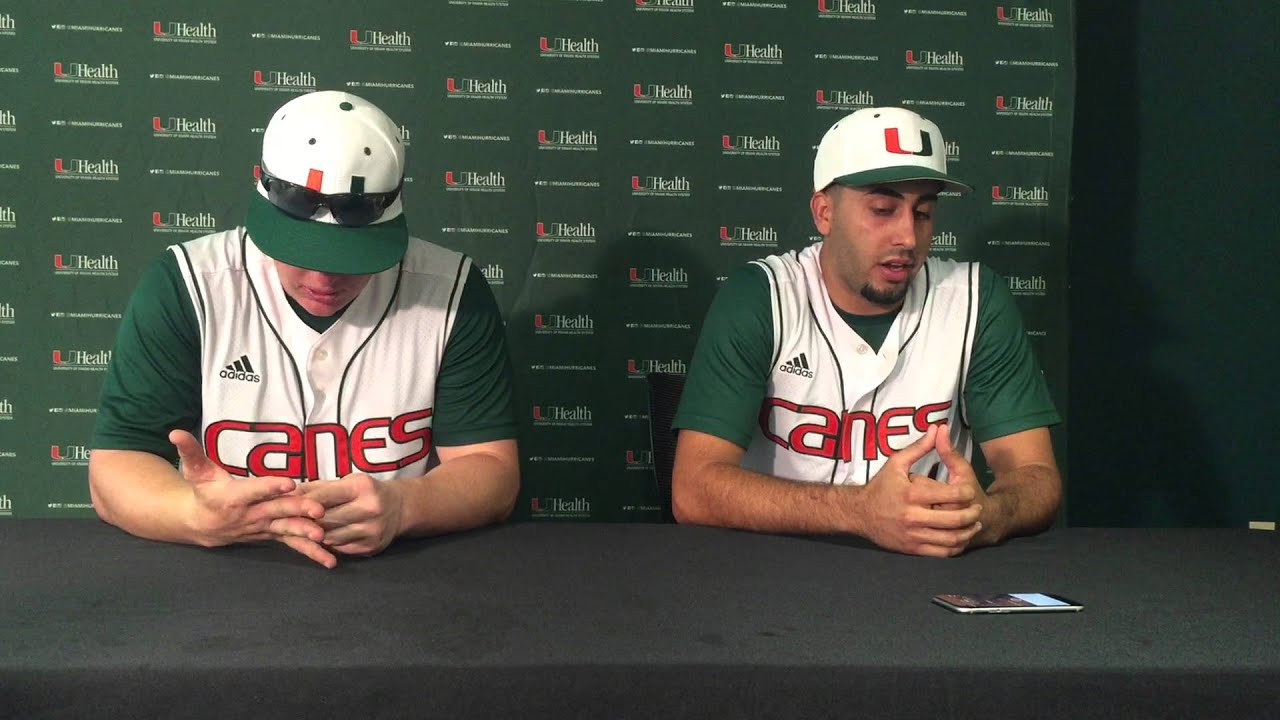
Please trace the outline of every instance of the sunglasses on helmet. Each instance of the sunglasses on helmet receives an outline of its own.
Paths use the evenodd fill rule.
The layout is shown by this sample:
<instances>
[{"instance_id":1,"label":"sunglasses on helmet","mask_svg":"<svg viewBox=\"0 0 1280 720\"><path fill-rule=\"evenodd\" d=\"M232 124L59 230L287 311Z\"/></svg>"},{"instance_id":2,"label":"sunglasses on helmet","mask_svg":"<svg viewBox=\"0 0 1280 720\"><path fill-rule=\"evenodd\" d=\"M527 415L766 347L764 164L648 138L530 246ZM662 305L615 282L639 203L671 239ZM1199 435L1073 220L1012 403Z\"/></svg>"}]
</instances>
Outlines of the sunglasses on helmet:
<instances>
[{"instance_id":1,"label":"sunglasses on helmet","mask_svg":"<svg viewBox=\"0 0 1280 720\"><path fill-rule=\"evenodd\" d=\"M272 204L289 215L302 219L309 219L322 207L327 208L335 220L342 226L362 226L370 224L381 218L385 211L397 198L403 186L403 178L394 190L378 193L349 193L325 194L274 176L262 165L259 180Z\"/></svg>"}]
</instances>

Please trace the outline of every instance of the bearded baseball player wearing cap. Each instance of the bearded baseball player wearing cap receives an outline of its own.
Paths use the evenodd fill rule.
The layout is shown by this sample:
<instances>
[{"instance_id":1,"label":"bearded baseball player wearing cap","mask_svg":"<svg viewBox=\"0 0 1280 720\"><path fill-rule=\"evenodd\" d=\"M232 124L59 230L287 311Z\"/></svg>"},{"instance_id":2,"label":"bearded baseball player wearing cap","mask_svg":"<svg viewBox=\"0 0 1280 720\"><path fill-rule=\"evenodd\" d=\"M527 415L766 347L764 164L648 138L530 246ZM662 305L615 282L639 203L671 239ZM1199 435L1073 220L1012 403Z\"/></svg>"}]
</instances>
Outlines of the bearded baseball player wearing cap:
<instances>
[{"instance_id":1,"label":"bearded baseball player wearing cap","mask_svg":"<svg viewBox=\"0 0 1280 720\"><path fill-rule=\"evenodd\" d=\"M464 255L409 236L402 207L405 155L396 124L367 100L346 93L327 91L300 96L278 109L264 132L261 171L244 226L172 246L143 274L121 325L102 393L89 470L91 496L100 517L134 534L153 539L216 546L246 541L278 540L328 568L341 554L377 554L395 538L456 531L506 519L519 486L512 384L499 310L481 273Z\"/></svg>"},{"instance_id":2,"label":"bearded baseball player wearing cap","mask_svg":"<svg viewBox=\"0 0 1280 720\"><path fill-rule=\"evenodd\" d=\"M994 272L977 264L928 257L940 191L971 188L947 174L943 136L935 124L903 108L869 108L847 115L828 130L817 150L810 210L822 241L804 249L755 261L728 278L708 311L674 425L680 429L673 476L673 511L678 521L772 532L850 533L902 553L947 556L1049 527L1060 503L1061 484L1047 427L1059 421L1006 284ZM995 475L984 490L969 462L976 442Z\"/></svg>"}]
</instances>

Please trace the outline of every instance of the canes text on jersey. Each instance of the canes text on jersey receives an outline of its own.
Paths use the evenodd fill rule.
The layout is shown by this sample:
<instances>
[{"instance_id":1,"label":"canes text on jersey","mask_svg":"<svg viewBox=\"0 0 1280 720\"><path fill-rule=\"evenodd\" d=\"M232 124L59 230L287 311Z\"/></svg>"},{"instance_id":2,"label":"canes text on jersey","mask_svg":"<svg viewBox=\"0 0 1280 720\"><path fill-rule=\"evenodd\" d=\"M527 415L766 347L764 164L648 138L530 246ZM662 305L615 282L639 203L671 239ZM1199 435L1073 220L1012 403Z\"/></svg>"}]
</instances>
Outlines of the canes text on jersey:
<instances>
[{"instance_id":1,"label":"canes text on jersey","mask_svg":"<svg viewBox=\"0 0 1280 720\"><path fill-rule=\"evenodd\" d=\"M772 397L763 401L758 420L763 435L783 448L802 454L850 462L853 457L854 432L861 426L861 459L868 461L891 455L899 449L890 446L890 437L911 434L912 429L922 434L932 425L949 418L950 401L913 407L895 407L884 410L878 416L868 411L838 411L815 405L800 405L782 398Z\"/></svg>"},{"instance_id":2,"label":"canes text on jersey","mask_svg":"<svg viewBox=\"0 0 1280 720\"><path fill-rule=\"evenodd\" d=\"M234 420L221 420L208 425L204 439L206 452L209 458L234 476L283 476L303 480L319 480L318 458L321 447L333 449L337 478L355 471L369 473L392 472L426 458L431 449L432 428L424 422L432 416L433 409L422 409L393 417L368 418L355 423L349 432L345 426L332 423L311 424L301 427L285 422L249 422ZM227 446L237 433L268 434L281 439L258 442L241 459L224 456L219 441Z\"/></svg>"}]
</instances>

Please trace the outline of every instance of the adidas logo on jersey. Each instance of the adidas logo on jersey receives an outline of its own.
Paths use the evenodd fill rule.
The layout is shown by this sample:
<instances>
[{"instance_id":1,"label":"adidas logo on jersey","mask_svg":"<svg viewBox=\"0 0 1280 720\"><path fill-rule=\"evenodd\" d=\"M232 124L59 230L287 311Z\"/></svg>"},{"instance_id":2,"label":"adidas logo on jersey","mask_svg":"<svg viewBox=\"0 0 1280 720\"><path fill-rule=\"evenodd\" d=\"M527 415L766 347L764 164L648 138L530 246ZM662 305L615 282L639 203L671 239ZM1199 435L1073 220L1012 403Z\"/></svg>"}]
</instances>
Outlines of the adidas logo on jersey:
<instances>
[{"instance_id":1,"label":"adidas logo on jersey","mask_svg":"<svg viewBox=\"0 0 1280 720\"><path fill-rule=\"evenodd\" d=\"M779 366L779 368L782 372L797 375L806 378L813 378L814 374L810 369L805 353L802 353Z\"/></svg>"},{"instance_id":2,"label":"adidas logo on jersey","mask_svg":"<svg viewBox=\"0 0 1280 720\"><path fill-rule=\"evenodd\" d=\"M247 355L242 355L239 359L226 366L224 370L219 373L219 377L226 379L245 381L256 383L261 381L260 376L256 374Z\"/></svg>"}]
</instances>

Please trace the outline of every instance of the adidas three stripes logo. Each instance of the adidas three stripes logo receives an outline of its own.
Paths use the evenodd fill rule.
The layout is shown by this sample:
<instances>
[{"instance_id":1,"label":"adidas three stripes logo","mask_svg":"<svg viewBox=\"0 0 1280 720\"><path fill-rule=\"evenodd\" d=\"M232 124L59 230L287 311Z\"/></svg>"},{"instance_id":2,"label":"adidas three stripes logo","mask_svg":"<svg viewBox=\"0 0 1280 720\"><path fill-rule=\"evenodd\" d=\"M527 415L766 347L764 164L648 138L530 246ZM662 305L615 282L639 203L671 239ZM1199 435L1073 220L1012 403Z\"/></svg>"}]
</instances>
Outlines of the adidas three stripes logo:
<instances>
[{"instance_id":1,"label":"adidas three stripes logo","mask_svg":"<svg viewBox=\"0 0 1280 720\"><path fill-rule=\"evenodd\" d=\"M219 378L257 383L261 381L260 375L256 373L250 360L246 355L241 355L241 357L225 367L219 374Z\"/></svg>"},{"instance_id":2,"label":"adidas three stripes logo","mask_svg":"<svg viewBox=\"0 0 1280 720\"><path fill-rule=\"evenodd\" d=\"M779 368L782 372L791 374L807 378L813 378L814 374L811 370L807 360L806 354L803 352L782 364Z\"/></svg>"}]
</instances>

